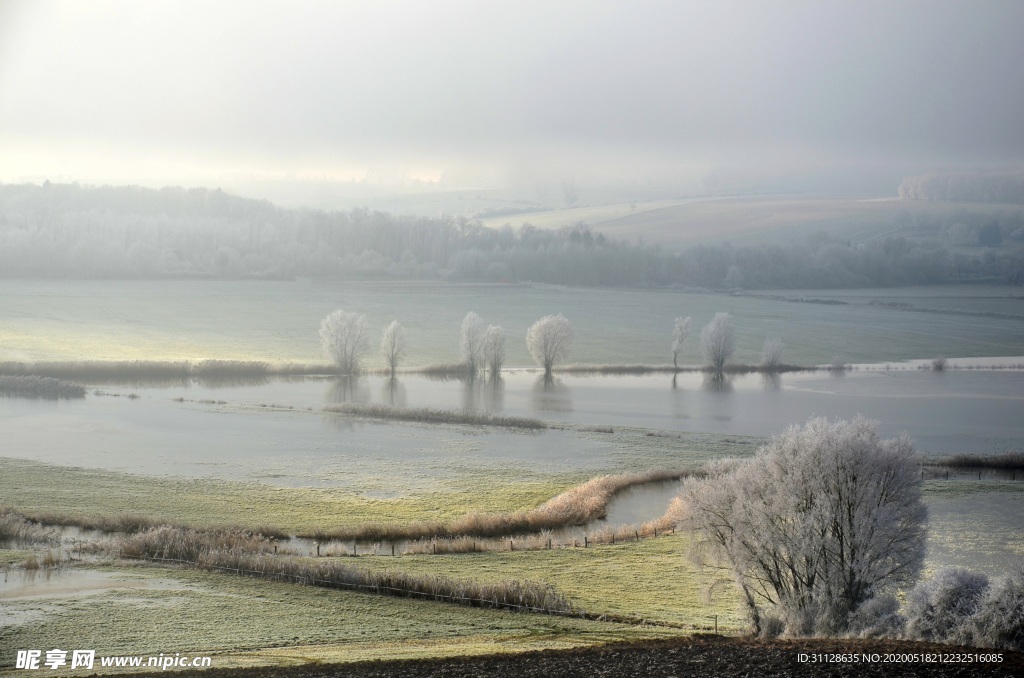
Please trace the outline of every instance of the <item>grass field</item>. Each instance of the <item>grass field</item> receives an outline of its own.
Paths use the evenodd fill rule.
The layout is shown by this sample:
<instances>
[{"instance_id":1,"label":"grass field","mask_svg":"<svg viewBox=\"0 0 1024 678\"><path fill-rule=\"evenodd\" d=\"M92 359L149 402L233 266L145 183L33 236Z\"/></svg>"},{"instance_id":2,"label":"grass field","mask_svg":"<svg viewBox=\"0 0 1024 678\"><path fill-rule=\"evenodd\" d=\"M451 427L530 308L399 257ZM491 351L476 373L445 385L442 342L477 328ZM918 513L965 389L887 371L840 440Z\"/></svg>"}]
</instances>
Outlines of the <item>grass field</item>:
<instances>
[{"instance_id":1,"label":"grass field","mask_svg":"<svg viewBox=\"0 0 1024 678\"><path fill-rule=\"evenodd\" d=\"M0 360L25 361L68 360L202 360L210 358L308 363L322 361L317 334L321 319L337 307L365 313L372 339L393 319L399 319L409 333L409 352L405 367L458 362L458 331L462 318L469 310L506 330L507 367L534 366L523 339L530 324L543 315L561 312L574 324L577 338L567 361L588 364L670 364L671 325L676 316L692 316L695 331L680 355L680 364L701 364L697 333L719 310L733 314L737 338L736 362L757 363L765 337L779 337L786 345L785 361L797 364L827 364L836 353L855 363L932 357L940 353L949 357L1020 355L1024 324L1019 287L970 288L984 306L994 317L969 317L868 304L893 292L885 290L861 291L865 304L827 305L728 295L648 290L588 289L547 286L497 286L477 285L196 281L5 281L0 288ZM929 287L898 291L916 296L915 306L930 307L932 298L949 297L965 287ZM380 360L373 350L367 358L368 367L380 367ZM817 291L801 290L798 296L815 297Z\"/></svg>"},{"instance_id":2,"label":"grass field","mask_svg":"<svg viewBox=\"0 0 1024 678\"><path fill-rule=\"evenodd\" d=\"M20 623L0 627L0 645L7 648L66 647L95 649L98 654L216 654L215 666L301 663L315 661L355 661L361 659L463 655L589 645L606 641L663 637L680 633L673 629L631 626L552 616L504 612L332 590L179 569L146 566L132 567L101 568L106 580L59 598L34 598L4 601L5 611ZM3 665L12 662L14 656L4 652Z\"/></svg>"},{"instance_id":3,"label":"grass field","mask_svg":"<svg viewBox=\"0 0 1024 678\"><path fill-rule=\"evenodd\" d=\"M779 238L802 239L819 230L856 243L891 234L909 235L900 227L919 215L950 215L959 210L997 214L1022 211L1020 206L965 203L916 202L847 196L784 195L712 198L638 203L632 211L627 204L575 208L513 215L483 221L488 226L529 223L541 228L558 228L583 220L596 231L613 238L661 245L669 249L682 249L695 244L731 241L736 244L753 244L772 241L777 242Z\"/></svg>"}]
</instances>

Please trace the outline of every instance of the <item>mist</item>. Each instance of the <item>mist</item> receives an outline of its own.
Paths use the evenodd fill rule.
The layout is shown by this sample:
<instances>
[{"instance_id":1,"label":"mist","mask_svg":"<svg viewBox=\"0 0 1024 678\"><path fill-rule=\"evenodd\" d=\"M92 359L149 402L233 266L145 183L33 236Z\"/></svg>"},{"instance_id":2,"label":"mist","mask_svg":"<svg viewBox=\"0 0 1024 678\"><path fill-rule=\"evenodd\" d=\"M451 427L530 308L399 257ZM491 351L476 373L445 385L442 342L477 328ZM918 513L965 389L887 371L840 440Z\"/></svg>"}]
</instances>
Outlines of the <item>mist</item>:
<instances>
[{"instance_id":1,"label":"mist","mask_svg":"<svg viewBox=\"0 0 1024 678\"><path fill-rule=\"evenodd\" d=\"M1024 4L1013 2L704 3L512 2L247 3L27 2L14 0L0 5L0 180L206 185L282 180L455 187L518 187L571 179L584 186L659 182L685 194L714 190L725 176L790 190L848 187L895 192L903 175L939 168L1019 165L1024 149L1024 85L1014 72L1024 60Z\"/></svg>"}]
</instances>

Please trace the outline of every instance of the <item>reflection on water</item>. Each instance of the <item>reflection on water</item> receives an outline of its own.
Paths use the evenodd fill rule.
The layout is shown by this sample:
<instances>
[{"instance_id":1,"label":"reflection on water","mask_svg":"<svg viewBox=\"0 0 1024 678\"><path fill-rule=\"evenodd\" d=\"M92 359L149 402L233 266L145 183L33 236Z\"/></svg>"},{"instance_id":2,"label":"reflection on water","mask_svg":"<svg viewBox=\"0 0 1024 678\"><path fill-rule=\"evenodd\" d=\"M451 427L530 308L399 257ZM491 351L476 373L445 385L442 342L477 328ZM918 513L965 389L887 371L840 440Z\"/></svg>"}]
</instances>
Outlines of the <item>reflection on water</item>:
<instances>
[{"instance_id":1,"label":"reflection on water","mask_svg":"<svg viewBox=\"0 0 1024 678\"><path fill-rule=\"evenodd\" d=\"M780 391L782 386L781 374L772 372L774 373L762 373L762 382L766 391Z\"/></svg>"},{"instance_id":2,"label":"reflection on water","mask_svg":"<svg viewBox=\"0 0 1024 678\"><path fill-rule=\"evenodd\" d=\"M381 392L382 393L381 402L391 407L397 407L402 408L407 407L408 399L407 390L405 385L401 383L402 382L393 376L384 381Z\"/></svg>"},{"instance_id":3,"label":"reflection on water","mask_svg":"<svg viewBox=\"0 0 1024 678\"><path fill-rule=\"evenodd\" d=\"M702 384L703 390L715 392L731 392L733 389L733 376L719 372L705 374Z\"/></svg>"},{"instance_id":4,"label":"reflection on water","mask_svg":"<svg viewBox=\"0 0 1024 678\"><path fill-rule=\"evenodd\" d=\"M484 410L489 413L494 414L501 414L504 410L505 382L499 375L493 375L481 390L483 396Z\"/></svg>"},{"instance_id":5,"label":"reflection on water","mask_svg":"<svg viewBox=\"0 0 1024 678\"><path fill-rule=\"evenodd\" d=\"M346 376L331 380L324 397L325 402L329 404L356 403L362 404L371 402L370 391L366 381L354 376Z\"/></svg>"},{"instance_id":6,"label":"reflection on water","mask_svg":"<svg viewBox=\"0 0 1024 678\"><path fill-rule=\"evenodd\" d=\"M532 412L573 412L573 405L571 391L560 378L547 375L539 375L534 382L530 394L530 407Z\"/></svg>"}]
</instances>

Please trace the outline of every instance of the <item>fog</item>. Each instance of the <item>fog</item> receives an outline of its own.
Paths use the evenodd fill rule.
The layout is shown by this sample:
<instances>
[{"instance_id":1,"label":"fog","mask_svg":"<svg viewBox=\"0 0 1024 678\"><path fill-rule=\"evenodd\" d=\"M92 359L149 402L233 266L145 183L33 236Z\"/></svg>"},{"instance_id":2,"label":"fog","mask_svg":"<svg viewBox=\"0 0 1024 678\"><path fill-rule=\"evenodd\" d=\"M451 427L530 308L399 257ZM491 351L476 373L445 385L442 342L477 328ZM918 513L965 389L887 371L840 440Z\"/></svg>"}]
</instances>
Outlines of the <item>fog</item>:
<instances>
[{"instance_id":1,"label":"fog","mask_svg":"<svg viewBox=\"0 0 1024 678\"><path fill-rule=\"evenodd\" d=\"M806 2L371 2L34 2L0 2L0 181L66 181L224 186L229 180L290 179L496 187L569 180L585 185L657 180L697 191L708 177L781 175L799 182L822 176L868 185L879 176L894 192L902 175L939 167L1016 166L1024 155L1024 84L1017 72L1024 59L1024 4L1019 2L881 1L836 3Z\"/></svg>"}]
</instances>

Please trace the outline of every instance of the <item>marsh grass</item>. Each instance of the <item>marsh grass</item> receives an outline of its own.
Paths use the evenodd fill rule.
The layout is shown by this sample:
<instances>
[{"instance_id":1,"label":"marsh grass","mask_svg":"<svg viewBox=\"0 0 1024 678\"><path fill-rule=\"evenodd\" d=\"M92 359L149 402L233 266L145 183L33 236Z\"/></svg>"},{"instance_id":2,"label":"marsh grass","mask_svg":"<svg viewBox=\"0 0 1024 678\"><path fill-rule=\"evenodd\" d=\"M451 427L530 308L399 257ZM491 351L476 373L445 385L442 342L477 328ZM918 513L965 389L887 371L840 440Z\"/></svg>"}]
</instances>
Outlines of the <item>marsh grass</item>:
<instances>
[{"instance_id":1,"label":"marsh grass","mask_svg":"<svg viewBox=\"0 0 1024 678\"><path fill-rule=\"evenodd\" d=\"M408 597L474 606L551 613L574 614L573 605L549 584L518 580L484 583L454 579L439 575L418 575L390 570L368 570L355 567L335 559L299 559L272 554L270 540L240 531L203 531L161 526L121 539L120 552L124 558L186 564L206 570L227 572L251 577L400 597Z\"/></svg>"},{"instance_id":2,"label":"marsh grass","mask_svg":"<svg viewBox=\"0 0 1024 678\"><path fill-rule=\"evenodd\" d=\"M71 399L84 398L86 394L85 388L80 385L52 377L34 376L22 375L24 376L0 376L0 395L5 396L29 398L54 399Z\"/></svg>"},{"instance_id":3,"label":"marsh grass","mask_svg":"<svg viewBox=\"0 0 1024 678\"><path fill-rule=\"evenodd\" d=\"M374 404L365 404L343 403L343 404L325 406L323 411L330 413L381 419L423 423L457 424L481 426L490 426L536 430L547 429L548 425L540 420L531 418L495 415L475 412L426 408L397 408Z\"/></svg>"},{"instance_id":4,"label":"marsh grass","mask_svg":"<svg viewBox=\"0 0 1024 678\"><path fill-rule=\"evenodd\" d=\"M605 517L608 504L616 493L636 485L679 479L688 475L688 471L657 470L648 472L600 476L566 490L532 510L498 513L470 513L449 522L412 522L403 524L367 523L346 528L316 530L311 534L300 535L324 541L354 541L358 542L447 540L453 542L450 548L458 548L453 541L462 538L493 538L540 533L546 530L582 525Z\"/></svg>"},{"instance_id":5,"label":"marsh grass","mask_svg":"<svg viewBox=\"0 0 1024 678\"><path fill-rule=\"evenodd\" d=\"M695 373L716 373L715 368L706 366L688 366L674 367L670 365L570 365L556 368L552 370L557 374L598 375L634 375L657 374ZM804 366L778 363L761 365L731 364L723 366L721 373L726 374L738 374L761 373L771 374L792 372L817 371L823 369L818 366Z\"/></svg>"},{"instance_id":6,"label":"marsh grass","mask_svg":"<svg viewBox=\"0 0 1024 678\"><path fill-rule=\"evenodd\" d=\"M2 507L0 511L0 541L9 541L21 544L27 544L40 543L51 544L59 541L59 536L56 530L46 527L38 521L34 520L10 507Z\"/></svg>"},{"instance_id":7,"label":"marsh grass","mask_svg":"<svg viewBox=\"0 0 1024 678\"><path fill-rule=\"evenodd\" d=\"M336 374L336 369L328 364L287 363L277 364L260 361L222 360L210 359L196 362L182 361L153 361L139 360L103 361L0 362L0 376L31 376L84 381L122 381L127 380L141 382L156 381L186 382L190 379L213 380L301 376L319 376Z\"/></svg>"}]
</instances>

